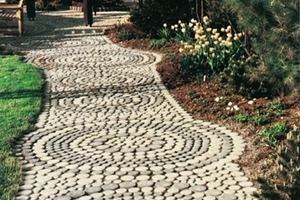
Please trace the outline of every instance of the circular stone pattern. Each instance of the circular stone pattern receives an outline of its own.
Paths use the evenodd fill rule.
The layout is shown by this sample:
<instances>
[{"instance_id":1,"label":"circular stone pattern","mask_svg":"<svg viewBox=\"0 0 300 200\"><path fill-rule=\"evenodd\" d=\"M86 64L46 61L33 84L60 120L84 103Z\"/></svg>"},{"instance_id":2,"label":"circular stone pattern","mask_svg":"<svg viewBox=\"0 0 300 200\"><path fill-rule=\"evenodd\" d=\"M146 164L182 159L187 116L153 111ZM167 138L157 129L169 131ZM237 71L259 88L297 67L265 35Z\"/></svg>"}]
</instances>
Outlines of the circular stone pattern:
<instances>
[{"instance_id":1,"label":"circular stone pattern","mask_svg":"<svg viewBox=\"0 0 300 200\"><path fill-rule=\"evenodd\" d=\"M27 51L26 61L44 69L47 80L45 106L39 118L36 131L26 134L16 149L24 168L24 182L16 199L27 199L32 200L49 199L160 199L253 199L252 193L256 191L252 184L232 161L238 157L244 149L243 139L237 134L211 123L196 121L177 104L163 85L155 69L155 64L160 61L160 56L150 53L122 48L113 44L104 36L93 33L93 29L77 25L82 13L71 11L58 11L60 12L40 13L44 23L49 25L37 25L32 34L39 32L49 35L37 37L15 38L11 44L16 48ZM4 43L8 44L11 39L5 39Z\"/></svg>"}]
</instances>

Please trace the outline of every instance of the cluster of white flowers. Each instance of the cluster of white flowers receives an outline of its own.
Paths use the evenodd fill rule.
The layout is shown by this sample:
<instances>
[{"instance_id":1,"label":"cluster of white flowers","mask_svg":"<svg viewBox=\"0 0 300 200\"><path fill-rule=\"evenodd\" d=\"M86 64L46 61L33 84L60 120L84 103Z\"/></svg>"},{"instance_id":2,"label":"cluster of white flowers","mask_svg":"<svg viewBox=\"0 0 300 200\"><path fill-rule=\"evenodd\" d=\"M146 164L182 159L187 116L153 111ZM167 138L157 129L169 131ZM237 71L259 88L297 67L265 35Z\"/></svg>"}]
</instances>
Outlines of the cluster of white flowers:
<instances>
[{"instance_id":1,"label":"cluster of white flowers","mask_svg":"<svg viewBox=\"0 0 300 200\"><path fill-rule=\"evenodd\" d=\"M239 105L233 105L233 103L231 102L229 102L227 108L226 106L226 110L231 111L238 111L241 109L237 106Z\"/></svg>"},{"instance_id":2,"label":"cluster of white flowers","mask_svg":"<svg viewBox=\"0 0 300 200\"><path fill-rule=\"evenodd\" d=\"M232 101L231 103L230 101L227 105L226 110L231 111L239 111L240 109L237 105L233 105ZM223 99L225 98L221 96L222 97L217 97L215 98L215 102L219 102Z\"/></svg>"},{"instance_id":3,"label":"cluster of white flowers","mask_svg":"<svg viewBox=\"0 0 300 200\"><path fill-rule=\"evenodd\" d=\"M248 103L250 105L254 104L254 103L256 99L255 97L253 100L249 100Z\"/></svg>"},{"instance_id":4,"label":"cluster of white flowers","mask_svg":"<svg viewBox=\"0 0 300 200\"><path fill-rule=\"evenodd\" d=\"M182 33L185 33L186 31L186 24L184 23L180 20L179 19L178 24L172 25L171 28L172 30L177 31L180 29Z\"/></svg>"},{"instance_id":5,"label":"cluster of white flowers","mask_svg":"<svg viewBox=\"0 0 300 200\"><path fill-rule=\"evenodd\" d=\"M221 97L217 97L216 96L215 101L218 102L223 99L222 95Z\"/></svg>"}]
</instances>

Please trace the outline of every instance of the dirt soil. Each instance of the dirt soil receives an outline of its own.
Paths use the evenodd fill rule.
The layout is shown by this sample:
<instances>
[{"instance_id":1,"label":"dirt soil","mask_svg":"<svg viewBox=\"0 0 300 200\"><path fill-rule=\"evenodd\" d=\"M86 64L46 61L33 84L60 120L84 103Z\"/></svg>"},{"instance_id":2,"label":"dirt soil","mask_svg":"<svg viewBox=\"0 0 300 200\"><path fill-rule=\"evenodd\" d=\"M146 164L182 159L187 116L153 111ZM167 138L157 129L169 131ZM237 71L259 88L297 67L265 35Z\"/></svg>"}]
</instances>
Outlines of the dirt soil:
<instances>
[{"instance_id":1,"label":"dirt soil","mask_svg":"<svg viewBox=\"0 0 300 200\"><path fill-rule=\"evenodd\" d=\"M243 136L246 144L246 148L242 157L236 162L239 163L245 173L255 184L258 189L262 186L256 181L258 177L263 177L267 179L272 179L273 174L276 169L276 154L273 149L262 140L259 134L262 130L271 125L281 122L298 127L300 127L300 97L282 97L274 99L264 98L254 99L246 99L240 95L233 94L229 88L223 85L216 83L211 80L191 83L187 83L181 79L178 70L178 61L180 58L177 53L179 48L178 44L172 44L160 49L153 50L149 48L150 39L140 39L123 41L119 41L116 36L115 32L108 32L107 35L112 41L123 47L152 51L163 55L162 61L158 64L157 69L164 83L171 94L187 112L191 113L195 119L199 119L216 123L227 127L232 130L237 132ZM248 123L238 123L235 117L239 114L245 113L251 116L258 116L257 112L259 111L268 113L268 119L266 123L252 125ZM284 106L279 115L277 109L273 110L267 105L277 100ZM233 110L233 105L238 106L238 110ZM283 199L287 198L286 194L282 194Z\"/></svg>"}]
</instances>

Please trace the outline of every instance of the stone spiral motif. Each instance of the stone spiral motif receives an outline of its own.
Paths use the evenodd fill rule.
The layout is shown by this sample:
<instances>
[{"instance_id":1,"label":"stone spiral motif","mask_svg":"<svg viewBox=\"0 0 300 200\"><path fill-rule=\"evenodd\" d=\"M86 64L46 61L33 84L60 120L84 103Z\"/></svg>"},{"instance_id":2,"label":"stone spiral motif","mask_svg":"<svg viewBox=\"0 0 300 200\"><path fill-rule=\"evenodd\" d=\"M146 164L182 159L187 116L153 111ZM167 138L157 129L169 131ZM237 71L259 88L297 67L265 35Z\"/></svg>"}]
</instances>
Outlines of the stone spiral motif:
<instances>
[{"instance_id":1,"label":"stone spiral motif","mask_svg":"<svg viewBox=\"0 0 300 200\"><path fill-rule=\"evenodd\" d=\"M139 199L144 200L159 199L163 200L180 199L254 199L253 194L256 190L237 164L233 163L242 153L244 149L243 140L238 134L217 125L194 119L175 102L161 82L154 65L160 60L160 56L156 54L121 48L113 44L104 36L99 34L82 36L75 33L73 37L63 36L50 39L40 38L33 41L28 36L25 40L29 43L26 47L18 42L12 43L16 48L27 49L28 53L25 60L43 69L47 79L46 102L37 124L37 130L27 135L16 145L17 153L24 166L24 183L21 187L16 199L42 200L47 199L65 200L74 199L108 199L119 200ZM49 20L50 24L60 23L59 12L53 21ZM71 23L72 19L67 19L63 23ZM28 48L35 43L34 49Z\"/></svg>"}]
</instances>

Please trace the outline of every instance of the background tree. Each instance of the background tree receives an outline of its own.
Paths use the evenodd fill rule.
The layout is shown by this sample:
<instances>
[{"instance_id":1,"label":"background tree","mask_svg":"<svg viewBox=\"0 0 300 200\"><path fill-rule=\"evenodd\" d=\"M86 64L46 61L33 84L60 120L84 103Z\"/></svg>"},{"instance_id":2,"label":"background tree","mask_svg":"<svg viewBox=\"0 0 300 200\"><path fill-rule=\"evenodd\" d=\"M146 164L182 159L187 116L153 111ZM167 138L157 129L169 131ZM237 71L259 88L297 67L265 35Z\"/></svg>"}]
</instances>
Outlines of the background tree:
<instances>
[{"instance_id":1,"label":"background tree","mask_svg":"<svg viewBox=\"0 0 300 200\"><path fill-rule=\"evenodd\" d=\"M238 28L245 30L251 39L250 43L252 51L256 53L260 58L262 62L261 73L255 73L256 77L251 77L263 84L269 84L269 91L266 91L266 94L283 95L296 92L299 85L299 32L300 28L299 9L300 4L298 0L263 0L265 1L257 0L223 0L222 2L234 13L237 19Z\"/></svg>"}]
</instances>

